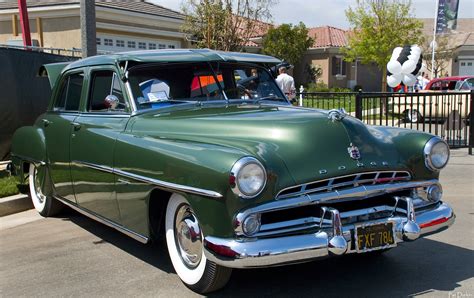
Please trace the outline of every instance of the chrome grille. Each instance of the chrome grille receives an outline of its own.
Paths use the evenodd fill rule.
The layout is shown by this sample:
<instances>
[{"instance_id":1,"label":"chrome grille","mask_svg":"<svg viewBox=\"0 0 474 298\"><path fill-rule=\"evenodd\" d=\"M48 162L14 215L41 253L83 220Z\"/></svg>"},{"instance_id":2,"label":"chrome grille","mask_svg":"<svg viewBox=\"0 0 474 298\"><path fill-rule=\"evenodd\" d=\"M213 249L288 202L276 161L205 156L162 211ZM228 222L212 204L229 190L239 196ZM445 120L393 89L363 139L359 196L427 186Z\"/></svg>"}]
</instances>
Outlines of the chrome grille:
<instances>
[{"instance_id":1,"label":"chrome grille","mask_svg":"<svg viewBox=\"0 0 474 298\"><path fill-rule=\"evenodd\" d=\"M362 185L369 185L384 184L403 181L407 181L411 179L410 173L405 171L377 171L375 172L365 172L354 174L330 178L322 180L307 183L283 189L277 194L276 199L282 199L307 194L311 194L321 192L339 190L355 187Z\"/></svg>"}]
</instances>

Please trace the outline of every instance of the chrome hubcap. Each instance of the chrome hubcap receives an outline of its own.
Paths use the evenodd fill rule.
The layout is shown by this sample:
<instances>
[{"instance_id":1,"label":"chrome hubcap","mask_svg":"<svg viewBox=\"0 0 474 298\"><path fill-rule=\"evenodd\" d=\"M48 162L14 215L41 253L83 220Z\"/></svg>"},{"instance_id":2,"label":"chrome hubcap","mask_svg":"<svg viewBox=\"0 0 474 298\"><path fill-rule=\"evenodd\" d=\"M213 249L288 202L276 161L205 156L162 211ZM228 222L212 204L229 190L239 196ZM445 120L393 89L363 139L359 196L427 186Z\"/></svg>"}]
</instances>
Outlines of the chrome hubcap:
<instances>
[{"instance_id":1,"label":"chrome hubcap","mask_svg":"<svg viewBox=\"0 0 474 298\"><path fill-rule=\"evenodd\" d=\"M203 247L202 240L202 234L197 220L192 210L189 205L183 204L178 210L176 214L174 227L176 243L181 258L184 264L190 268L194 268L198 266L201 260Z\"/></svg>"},{"instance_id":2,"label":"chrome hubcap","mask_svg":"<svg viewBox=\"0 0 474 298\"><path fill-rule=\"evenodd\" d=\"M42 203L43 203L46 198L42 191L42 187L44 178L44 173L42 174L41 175L37 168L35 168L34 173L33 182L34 180L34 188L36 192L36 195L41 204Z\"/></svg>"}]
</instances>

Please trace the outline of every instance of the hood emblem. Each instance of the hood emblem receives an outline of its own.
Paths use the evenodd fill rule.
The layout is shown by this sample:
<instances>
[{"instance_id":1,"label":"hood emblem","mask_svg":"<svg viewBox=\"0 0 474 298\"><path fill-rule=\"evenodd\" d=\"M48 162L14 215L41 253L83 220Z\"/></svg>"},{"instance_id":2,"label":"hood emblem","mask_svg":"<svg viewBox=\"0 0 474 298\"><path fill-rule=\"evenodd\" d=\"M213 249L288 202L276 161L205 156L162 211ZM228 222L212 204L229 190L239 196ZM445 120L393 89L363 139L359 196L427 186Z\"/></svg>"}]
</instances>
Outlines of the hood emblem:
<instances>
[{"instance_id":1,"label":"hood emblem","mask_svg":"<svg viewBox=\"0 0 474 298\"><path fill-rule=\"evenodd\" d=\"M342 108L340 109L333 109L328 112L328 119L329 119L333 122L337 121L341 121L346 115L346 113L344 109Z\"/></svg>"},{"instance_id":2,"label":"hood emblem","mask_svg":"<svg viewBox=\"0 0 474 298\"><path fill-rule=\"evenodd\" d=\"M351 143L347 149L348 152L351 158L355 160L359 160L361 156L359 149Z\"/></svg>"}]
</instances>

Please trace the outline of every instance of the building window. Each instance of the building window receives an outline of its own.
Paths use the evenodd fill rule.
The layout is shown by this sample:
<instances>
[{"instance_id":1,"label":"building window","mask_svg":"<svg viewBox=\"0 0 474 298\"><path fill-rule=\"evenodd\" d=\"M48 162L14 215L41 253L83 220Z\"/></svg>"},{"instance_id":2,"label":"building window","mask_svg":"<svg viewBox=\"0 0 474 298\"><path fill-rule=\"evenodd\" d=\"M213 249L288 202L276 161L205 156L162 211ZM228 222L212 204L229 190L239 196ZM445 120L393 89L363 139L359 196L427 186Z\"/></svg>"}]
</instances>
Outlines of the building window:
<instances>
[{"instance_id":1,"label":"building window","mask_svg":"<svg viewBox=\"0 0 474 298\"><path fill-rule=\"evenodd\" d=\"M113 46L113 41L114 40L105 38L104 41L104 45L107 46Z\"/></svg>"},{"instance_id":2,"label":"building window","mask_svg":"<svg viewBox=\"0 0 474 298\"><path fill-rule=\"evenodd\" d=\"M128 48L136 48L136 42L134 41L128 41L127 44Z\"/></svg>"},{"instance_id":3,"label":"building window","mask_svg":"<svg viewBox=\"0 0 474 298\"><path fill-rule=\"evenodd\" d=\"M175 45L168 45L168 48L171 49L175 49Z\"/></svg>"},{"instance_id":4,"label":"building window","mask_svg":"<svg viewBox=\"0 0 474 298\"><path fill-rule=\"evenodd\" d=\"M148 46L150 50L156 50L156 44L154 43L149 43Z\"/></svg>"},{"instance_id":5,"label":"building window","mask_svg":"<svg viewBox=\"0 0 474 298\"><path fill-rule=\"evenodd\" d=\"M146 49L146 43L144 42L139 42L138 44L138 48L141 49Z\"/></svg>"},{"instance_id":6,"label":"building window","mask_svg":"<svg viewBox=\"0 0 474 298\"><path fill-rule=\"evenodd\" d=\"M101 38L96 38L96 43L97 45L101 45Z\"/></svg>"},{"instance_id":7,"label":"building window","mask_svg":"<svg viewBox=\"0 0 474 298\"><path fill-rule=\"evenodd\" d=\"M119 47L124 47L125 45L124 40L116 40L116 46Z\"/></svg>"},{"instance_id":8,"label":"building window","mask_svg":"<svg viewBox=\"0 0 474 298\"><path fill-rule=\"evenodd\" d=\"M332 75L335 76L345 76L346 74L346 63L343 58L344 57L337 56L333 56L332 59Z\"/></svg>"},{"instance_id":9,"label":"building window","mask_svg":"<svg viewBox=\"0 0 474 298\"><path fill-rule=\"evenodd\" d=\"M160 49L165 49L166 47L166 45L164 44L159 44L158 47Z\"/></svg>"}]
</instances>

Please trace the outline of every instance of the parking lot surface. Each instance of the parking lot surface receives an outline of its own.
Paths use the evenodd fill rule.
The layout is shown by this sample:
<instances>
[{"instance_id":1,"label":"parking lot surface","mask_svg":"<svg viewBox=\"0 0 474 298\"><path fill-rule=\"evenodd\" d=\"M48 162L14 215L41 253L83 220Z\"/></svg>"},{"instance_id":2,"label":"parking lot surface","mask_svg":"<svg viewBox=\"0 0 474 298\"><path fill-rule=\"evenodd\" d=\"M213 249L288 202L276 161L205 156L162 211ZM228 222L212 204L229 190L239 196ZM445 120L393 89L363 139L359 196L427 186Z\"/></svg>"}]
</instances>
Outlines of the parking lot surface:
<instances>
[{"instance_id":1,"label":"parking lot surface","mask_svg":"<svg viewBox=\"0 0 474 298\"><path fill-rule=\"evenodd\" d=\"M432 297L474 297L474 157L467 155L467 150L451 150L452 158L447 168L442 172L441 179L444 189L444 200L452 205L457 215L455 224L448 230L411 243L405 243L381 256L354 255L283 267L246 270L235 270L227 287L211 296L237 296L348 297L399 297L417 295ZM68 296L94 297L101 296L150 296L185 297L198 296L181 284L173 269L163 244L143 245L114 230L69 210L57 218L43 218L32 210L0 218L0 297L35 296L49 297Z\"/></svg>"}]
</instances>

